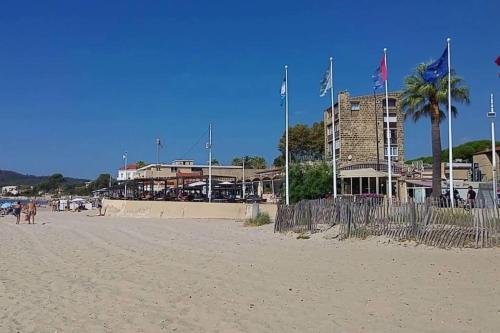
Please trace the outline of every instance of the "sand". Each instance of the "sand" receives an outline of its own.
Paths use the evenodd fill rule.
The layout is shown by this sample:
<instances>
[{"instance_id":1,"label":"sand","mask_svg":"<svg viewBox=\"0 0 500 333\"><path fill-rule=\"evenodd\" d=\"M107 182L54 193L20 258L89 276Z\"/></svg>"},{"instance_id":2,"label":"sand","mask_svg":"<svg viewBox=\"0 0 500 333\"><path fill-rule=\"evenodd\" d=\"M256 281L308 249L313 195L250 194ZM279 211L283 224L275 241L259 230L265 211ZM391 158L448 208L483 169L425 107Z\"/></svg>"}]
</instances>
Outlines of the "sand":
<instances>
[{"instance_id":1,"label":"sand","mask_svg":"<svg viewBox=\"0 0 500 333\"><path fill-rule=\"evenodd\" d=\"M161 220L86 216L94 212L70 213L40 212L36 225L15 225L13 217L0 218L0 332L312 332L500 332L500 249L471 250L443 250L408 244L383 243L380 239L337 241L318 235L306 240L298 240L289 235L273 234L272 225L250 229L235 221L185 220Z\"/></svg>"}]
</instances>

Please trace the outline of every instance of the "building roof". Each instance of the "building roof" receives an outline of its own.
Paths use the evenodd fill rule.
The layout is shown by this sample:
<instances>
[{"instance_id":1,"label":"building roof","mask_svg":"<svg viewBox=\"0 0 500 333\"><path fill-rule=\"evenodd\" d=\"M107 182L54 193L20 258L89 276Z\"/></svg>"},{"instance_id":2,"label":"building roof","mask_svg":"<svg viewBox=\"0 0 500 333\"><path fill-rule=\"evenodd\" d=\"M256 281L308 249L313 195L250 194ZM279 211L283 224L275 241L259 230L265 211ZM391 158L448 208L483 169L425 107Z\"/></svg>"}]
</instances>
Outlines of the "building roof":
<instances>
[{"instance_id":1,"label":"building roof","mask_svg":"<svg viewBox=\"0 0 500 333\"><path fill-rule=\"evenodd\" d=\"M492 149L491 151L491 147L490 149L486 149L478 152L473 153L473 155L485 154L486 153L491 153ZM497 146L496 148L496 152L499 152L500 151L500 147Z\"/></svg>"},{"instance_id":2,"label":"building roof","mask_svg":"<svg viewBox=\"0 0 500 333\"><path fill-rule=\"evenodd\" d=\"M137 169L137 164L135 163L131 163L126 166L127 171L128 170L137 170L138 168ZM118 169L120 170L124 170L125 168L125 166L124 168L123 166Z\"/></svg>"},{"instance_id":3,"label":"building roof","mask_svg":"<svg viewBox=\"0 0 500 333\"><path fill-rule=\"evenodd\" d=\"M169 164L164 164L160 163L160 168L207 168L210 166L208 165L189 165ZM212 169L242 169L242 166L222 165L212 165ZM139 169L140 170L146 170L157 166L157 164L149 164Z\"/></svg>"},{"instance_id":4,"label":"building roof","mask_svg":"<svg viewBox=\"0 0 500 333\"><path fill-rule=\"evenodd\" d=\"M406 183L413 185L421 186L422 187L427 187L432 188L432 180L414 179L408 179L407 178Z\"/></svg>"},{"instance_id":5,"label":"building roof","mask_svg":"<svg viewBox=\"0 0 500 333\"><path fill-rule=\"evenodd\" d=\"M375 169L371 168L365 168L365 169L343 170L340 171L340 178L355 178L380 177L388 177L388 175L386 172L376 171Z\"/></svg>"}]
</instances>

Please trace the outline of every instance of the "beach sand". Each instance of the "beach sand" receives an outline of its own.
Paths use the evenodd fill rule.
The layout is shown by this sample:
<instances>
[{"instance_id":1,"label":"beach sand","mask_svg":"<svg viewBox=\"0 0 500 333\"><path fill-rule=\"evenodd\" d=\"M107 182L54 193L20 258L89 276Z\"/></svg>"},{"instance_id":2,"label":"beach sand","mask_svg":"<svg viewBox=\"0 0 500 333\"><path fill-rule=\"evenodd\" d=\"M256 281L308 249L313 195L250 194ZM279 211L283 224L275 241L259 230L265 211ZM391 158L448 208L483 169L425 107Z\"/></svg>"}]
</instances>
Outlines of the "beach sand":
<instances>
[{"instance_id":1,"label":"beach sand","mask_svg":"<svg viewBox=\"0 0 500 333\"><path fill-rule=\"evenodd\" d=\"M320 233L307 240L298 240L289 235L274 234L272 225L250 229L235 221L184 220L164 220L100 217L88 217L95 212L63 213L40 212L36 225L15 225L13 216L0 218L0 332L298 332L500 332L500 249L466 250L443 250L409 244L385 243L380 239L338 241L324 238Z\"/></svg>"}]
</instances>

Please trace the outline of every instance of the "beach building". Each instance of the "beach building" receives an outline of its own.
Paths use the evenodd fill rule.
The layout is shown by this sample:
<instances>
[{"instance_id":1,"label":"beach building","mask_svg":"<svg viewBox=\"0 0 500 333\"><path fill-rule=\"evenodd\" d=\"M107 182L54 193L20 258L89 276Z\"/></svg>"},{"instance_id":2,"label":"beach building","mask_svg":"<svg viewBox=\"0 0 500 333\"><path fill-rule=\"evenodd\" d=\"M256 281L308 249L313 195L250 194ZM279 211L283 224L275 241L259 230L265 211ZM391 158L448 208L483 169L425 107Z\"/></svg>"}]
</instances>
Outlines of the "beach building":
<instances>
[{"instance_id":1,"label":"beach building","mask_svg":"<svg viewBox=\"0 0 500 333\"><path fill-rule=\"evenodd\" d=\"M338 174L340 179L338 192L345 195L354 195L371 193L376 194L386 194L388 184L387 161L389 154L386 131L387 124L385 95L374 95L352 96L346 91L338 94L337 103L334 104L333 116L331 107L324 111L323 116L325 131L325 158L331 161L334 148L336 157ZM392 187L394 196L401 194L399 181L404 160L404 119L399 105L400 101L400 94L396 92L390 92L388 101L390 140L390 149L392 172Z\"/></svg>"},{"instance_id":2,"label":"beach building","mask_svg":"<svg viewBox=\"0 0 500 333\"><path fill-rule=\"evenodd\" d=\"M209 174L209 166L207 165L194 164L194 160L186 159L178 159L169 164L150 164L136 170L134 178L140 179L157 177L164 178L175 177L179 175L189 175L196 176ZM212 165L212 176L223 177L234 177L240 181L243 175L243 170L242 166L222 165ZM257 172L263 170L257 169L251 169L245 168L245 177L251 178L254 177Z\"/></svg>"},{"instance_id":3,"label":"beach building","mask_svg":"<svg viewBox=\"0 0 500 333\"><path fill-rule=\"evenodd\" d=\"M492 180L492 172L493 168L492 159L492 149L487 149L473 154L474 175L477 180L485 182ZM499 161L499 157L500 147L496 147L496 161L498 166ZM499 180L498 171L498 167L497 172L496 179Z\"/></svg>"},{"instance_id":4,"label":"beach building","mask_svg":"<svg viewBox=\"0 0 500 333\"><path fill-rule=\"evenodd\" d=\"M19 187L17 186L12 185L10 186L3 186L1 189L1 194L4 195L18 195L19 193Z\"/></svg>"},{"instance_id":5,"label":"beach building","mask_svg":"<svg viewBox=\"0 0 500 333\"><path fill-rule=\"evenodd\" d=\"M198 191L206 196L209 173L209 165L194 164L194 160L188 159L178 159L170 163L150 164L135 170L133 177L129 183L129 188L134 187L142 193L151 192L163 192L169 189L173 190L180 189L191 191ZM230 193L239 197L243 196L243 185L246 189L245 196L252 195L259 196L269 202L275 202L281 193L282 179L281 169L253 169L245 168L244 172L242 166L224 165L212 165L212 190L218 192Z\"/></svg>"},{"instance_id":6,"label":"beach building","mask_svg":"<svg viewBox=\"0 0 500 333\"><path fill-rule=\"evenodd\" d=\"M125 166L127 167L123 166L118 169L118 173L117 180L119 181L130 180L135 179L137 172L137 165L136 163L132 163Z\"/></svg>"}]
</instances>

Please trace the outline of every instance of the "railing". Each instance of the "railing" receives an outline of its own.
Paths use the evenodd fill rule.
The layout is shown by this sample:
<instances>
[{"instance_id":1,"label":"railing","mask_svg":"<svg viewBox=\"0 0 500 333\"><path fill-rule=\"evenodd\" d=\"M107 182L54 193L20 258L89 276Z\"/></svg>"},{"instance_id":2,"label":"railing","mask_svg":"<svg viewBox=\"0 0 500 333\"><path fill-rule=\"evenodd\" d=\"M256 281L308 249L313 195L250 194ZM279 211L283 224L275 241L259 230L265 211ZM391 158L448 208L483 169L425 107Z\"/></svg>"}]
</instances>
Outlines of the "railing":
<instances>
[{"instance_id":1,"label":"railing","mask_svg":"<svg viewBox=\"0 0 500 333\"><path fill-rule=\"evenodd\" d=\"M332 227L338 227L338 238L343 239L354 237L363 238L372 235L385 235L398 240L413 240L419 243L445 248L452 247L468 247L479 248L492 247L500 245L500 223L499 210L495 208L482 208L481 202L476 202L474 206L466 205L459 208L449 208L449 201L432 200L422 204L394 202L390 204L379 198L367 198L343 197L338 199L305 200L293 205L278 207L275 225L275 232L285 232L289 231L300 232L308 231L313 232Z\"/></svg>"}]
</instances>

